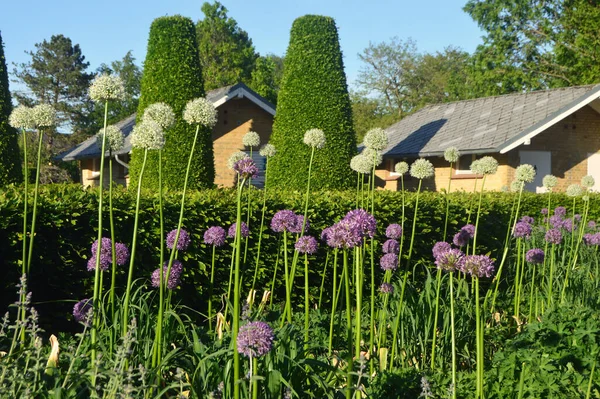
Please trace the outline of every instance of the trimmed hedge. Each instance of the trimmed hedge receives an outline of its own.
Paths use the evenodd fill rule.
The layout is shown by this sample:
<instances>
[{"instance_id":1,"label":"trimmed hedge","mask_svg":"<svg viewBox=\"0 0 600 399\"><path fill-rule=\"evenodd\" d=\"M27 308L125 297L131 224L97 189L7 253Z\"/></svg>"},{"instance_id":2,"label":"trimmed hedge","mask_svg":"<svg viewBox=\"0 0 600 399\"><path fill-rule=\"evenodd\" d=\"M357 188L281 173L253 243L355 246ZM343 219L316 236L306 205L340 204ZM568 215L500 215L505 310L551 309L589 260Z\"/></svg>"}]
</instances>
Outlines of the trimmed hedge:
<instances>
[{"instance_id":1,"label":"trimmed hedge","mask_svg":"<svg viewBox=\"0 0 600 399\"><path fill-rule=\"evenodd\" d=\"M140 121L147 106L157 102L164 102L172 107L176 117L176 124L165 133L166 142L163 151L163 183L167 188L179 189L183 187L186 167L196 128L183 120L182 113L188 101L205 95L194 24L190 19L180 16L170 16L155 19L151 25L141 87L141 95L136 119ZM207 128L201 129L190 171L189 188L211 188L214 181L214 160L211 130ZM147 163L143 178L143 187L154 189L158 189L158 151L149 151ZM136 189L143 157L143 150L133 149L130 166L131 186Z\"/></svg>"},{"instance_id":2,"label":"trimmed hedge","mask_svg":"<svg viewBox=\"0 0 600 399\"><path fill-rule=\"evenodd\" d=\"M70 313L75 300L90 296L93 289L93 274L85 271L91 245L97 236L92 226L97 226L97 190L81 190L80 185L49 185L42 187L38 211L38 222L30 285L34 302L45 302L34 306L40 311L43 326L49 331L66 328L61 315ZM192 245L180 258L185 269L182 287L175 292L175 302L180 301L199 311L205 311L212 250L201 242L204 231L214 224L227 228L235 219L235 190L215 190L191 191L186 206L183 227L191 233ZM0 195L0 311L17 299L15 284L18 280L22 222L22 187L8 186ZM148 286L150 273L158 267L159 249L158 197L146 191L141 203L135 277ZM484 194L478 239L482 252L490 251L493 257L500 257L514 195L507 193ZM431 264L431 246L441 239L445 212L444 195L427 192L420 194L413 265L422 259ZM282 209L302 210L303 198L302 192L269 191L267 215L262 245L258 286L260 290L269 288L279 246L279 236L268 229L273 213ZM309 209L310 233L318 237L324 228L334 223L356 206L354 192L320 191L312 195ZM116 236L117 241L130 245L132 237L135 195L123 189L116 191L114 199ZM399 221L402 201L400 193L379 190L376 194L377 239L383 243L386 225ZM248 260L243 269L243 292L245 297L251 284L260 223L262 199L257 190L251 195L252 207ZM450 225L448 232L450 238L466 221L470 200L476 200L477 195L452 194ZM229 276L230 246L217 249L215 298L225 291ZM547 195L524 194L521 214L538 217L540 209L547 205ZM313 293L316 297L327 252L321 243L320 251L310 261ZM165 227L167 231L176 227L180 198L177 193L165 197ZM407 192L405 236L409 240L415 196ZM600 219L599 195L593 195L590 219ZM554 194L553 204L568 206L573 202L569 197ZM125 287L126 271L124 267L117 276L119 287ZM275 290L276 302L285 296L282 291ZM302 292L303 280L297 277L298 293ZM284 287L280 266L278 288ZM71 328L78 329L74 322Z\"/></svg>"},{"instance_id":3,"label":"trimmed hedge","mask_svg":"<svg viewBox=\"0 0 600 399\"><path fill-rule=\"evenodd\" d=\"M295 20L291 30L289 46L286 53L281 88L278 95L277 110L271 141L277 148L277 155L270 161L269 178L273 184L298 189L306 188L308 161L310 157L310 148L303 143L304 132L317 127L325 132L327 142L324 148L316 151L311 184L316 189L325 188L336 189L353 187L355 176L349 166L350 160L357 152L356 141L352 120L352 112L337 30L334 20L330 17L311 15L307 15Z\"/></svg>"},{"instance_id":4,"label":"trimmed hedge","mask_svg":"<svg viewBox=\"0 0 600 399\"><path fill-rule=\"evenodd\" d=\"M12 111L12 106L7 69L2 38L0 33L0 186L12 183L19 182L23 180L19 147L17 141L17 132L8 124L8 119Z\"/></svg>"}]
</instances>

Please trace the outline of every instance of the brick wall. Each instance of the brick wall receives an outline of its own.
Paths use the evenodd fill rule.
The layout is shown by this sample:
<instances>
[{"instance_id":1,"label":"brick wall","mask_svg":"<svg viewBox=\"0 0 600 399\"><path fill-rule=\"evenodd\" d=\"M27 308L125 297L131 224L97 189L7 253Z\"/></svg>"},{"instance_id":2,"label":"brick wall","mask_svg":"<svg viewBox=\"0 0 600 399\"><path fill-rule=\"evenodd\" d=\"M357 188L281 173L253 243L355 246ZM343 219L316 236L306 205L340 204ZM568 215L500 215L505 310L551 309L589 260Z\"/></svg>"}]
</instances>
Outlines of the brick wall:
<instances>
[{"instance_id":1,"label":"brick wall","mask_svg":"<svg viewBox=\"0 0 600 399\"><path fill-rule=\"evenodd\" d=\"M99 184L100 161L99 157L94 159L84 159L79 161L80 169L81 182L84 187L90 186L95 187ZM113 161L113 183L120 185L127 185L126 176L126 172L128 174L124 167L114 160ZM109 164L108 159L105 159L105 170L103 182L103 187L108 189L109 183ZM118 157L124 162L129 162L129 155L122 155Z\"/></svg>"}]
</instances>

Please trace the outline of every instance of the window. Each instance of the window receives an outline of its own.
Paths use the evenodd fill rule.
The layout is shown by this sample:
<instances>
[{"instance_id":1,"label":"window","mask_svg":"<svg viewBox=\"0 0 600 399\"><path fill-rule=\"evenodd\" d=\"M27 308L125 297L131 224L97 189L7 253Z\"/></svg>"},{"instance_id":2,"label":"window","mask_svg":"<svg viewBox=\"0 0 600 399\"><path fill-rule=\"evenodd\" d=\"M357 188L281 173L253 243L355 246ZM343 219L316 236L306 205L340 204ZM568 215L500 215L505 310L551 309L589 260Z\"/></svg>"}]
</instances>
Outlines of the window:
<instances>
[{"instance_id":1,"label":"window","mask_svg":"<svg viewBox=\"0 0 600 399\"><path fill-rule=\"evenodd\" d=\"M473 177L478 176L470 170L470 166L472 162L481 157L474 154L467 154L465 155L461 155L458 161L454 167L453 176L456 177L460 176L461 177Z\"/></svg>"}]
</instances>

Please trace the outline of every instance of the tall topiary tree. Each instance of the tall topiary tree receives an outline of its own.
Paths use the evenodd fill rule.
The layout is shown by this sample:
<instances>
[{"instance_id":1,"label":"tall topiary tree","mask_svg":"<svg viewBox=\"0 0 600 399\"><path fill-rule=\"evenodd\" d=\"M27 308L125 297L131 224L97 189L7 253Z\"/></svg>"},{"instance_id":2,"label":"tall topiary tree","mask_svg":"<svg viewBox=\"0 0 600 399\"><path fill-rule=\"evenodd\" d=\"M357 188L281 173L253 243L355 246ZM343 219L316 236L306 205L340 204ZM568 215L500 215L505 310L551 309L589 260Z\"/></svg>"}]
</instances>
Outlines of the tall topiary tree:
<instances>
[{"instance_id":1,"label":"tall topiary tree","mask_svg":"<svg viewBox=\"0 0 600 399\"><path fill-rule=\"evenodd\" d=\"M178 189L183 187L188 158L195 132L196 127L185 122L182 116L186 103L190 100L205 95L197 44L195 26L189 18L178 16L158 17L151 25L141 87L141 95L136 119L140 121L147 106L157 102L163 102L171 106L176 116L176 124L165 132L165 145L163 149L163 181L166 187ZM204 128L198 139L190 171L189 188L206 188L213 186L214 176L214 156L210 129ZM158 153L150 150L144 174L143 186L153 189L158 188ZM131 187L135 187L140 171L143 155L141 150L133 149L130 165Z\"/></svg>"},{"instance_id":2,"label":"tall topiary tree","mask_svg":"<svg viewBox=\"0 0 600 399\"><path fill-rule=\"evenodd\" d=\"M20 155L17 139L17 132L8 124L8 119L12 111L12 106L11 97L9 89L8 73L4 53L4 48L2 38L0 33L0 187L10 183L17 182L22 180L21 170Z\"/></svg>"},{"instance_id":3,"label":"tall topiary tree","mask_svg":"<svg viewBox=\"0 0 600 399\"><path fill-rule=\"evenodd\" d=\"M323 130L326 136L326 143L324 148L316 152L312 170L311 185L315 188L350 188L355 180L349 166L350 160L357 152L355 135L353 129L351 106L335 22L331 17L307 15L295 20L291 29L290 42L285 56L283 77L278 97L277 110L271 141L277 148L277 155L270 161L269 178L274 184L283 184L287 187L299 189L306 187L307 173L298 173L307 168L311 149L303 143L303 136L307 130L315 128Z\"/></svg>"}]
</instances>

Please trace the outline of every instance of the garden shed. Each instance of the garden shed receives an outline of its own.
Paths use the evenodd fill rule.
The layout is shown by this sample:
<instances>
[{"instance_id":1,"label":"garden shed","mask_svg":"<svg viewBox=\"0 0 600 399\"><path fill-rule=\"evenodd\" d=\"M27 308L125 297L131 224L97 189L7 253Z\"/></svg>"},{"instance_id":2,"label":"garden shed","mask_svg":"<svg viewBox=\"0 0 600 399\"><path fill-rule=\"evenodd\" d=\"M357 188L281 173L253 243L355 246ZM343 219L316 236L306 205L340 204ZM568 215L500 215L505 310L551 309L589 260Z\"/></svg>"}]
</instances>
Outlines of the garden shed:
<instances>
[{"instance_id":1,"label":"garden shed","mask_svg":"<svg viewBox=\"0 0 600 399\"><path fill-rule=\"evenodd\" d=\"M208 92L206 98L213 103L218 113L218 120L212 132L215 164L215 185L223 187L229 187L234 185L235 179L234 172L227 168L227 160L232 153L239 150L247 150L242 143L242 137L249 131L255 131L260 135L261 143L267 143L270 137L275 113L275 106L244 84L238 84L220 88ZM81 183L85 186L94 186L98 183L100 171L100 150L94 135L71 149L60 154L56 158L63 161L78 161L81 179ZM131 150L130 135L136 120L136 113L116 124L123 132L125 136L125 145L121 150L114 154L113 173L113 179L117 184L128 185L128 170L129 154ZM255 148L252 155L260 170L264 169L265 161ZM253 184L260 186L265 182L260 178L253 180ZM265 173L259 173L263 178ZM105 182L108 183L108 175Z\"/></svg>"},{"instance_id":2,"label":"garden shed","mask_svg":"<svg viewBox=\"0 0 600 399\"><path fill-rule=\"evenodd\" d=\"M584 175L592 175L596 181L595 191L600 191L600 85L588 85L481 98L426 106L386 129L389 139L389 145L383 152L384 161L377 171L379 187L391 190L400 190L400 176L394 172L394 165L400 161L411 162L419 157L428 158L435 167L435 179L423 182L425 189L439 191L447 187L449 176L452 180L452 191L462 190L472 191L478 176L471 173L469 167L473 160L486 155L495 157L500 165L497 173L486 179L486 189L498 191L510 187L517 166L525 163L534 165L537 172L536 180L525 187L528 191L543 192L542 179L547 173L558 177L558 190L563 191L568 185L579 182ZM461 151L461 158L452 168L443 158L444 149L455 147ZM413 187L416 180L407 175L404 180L407 187Z\"/></svg>"}]
</instances>

